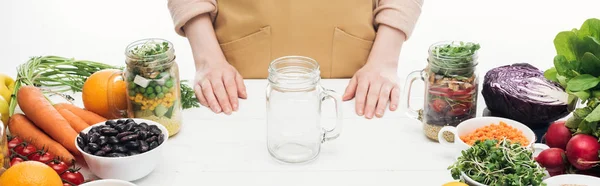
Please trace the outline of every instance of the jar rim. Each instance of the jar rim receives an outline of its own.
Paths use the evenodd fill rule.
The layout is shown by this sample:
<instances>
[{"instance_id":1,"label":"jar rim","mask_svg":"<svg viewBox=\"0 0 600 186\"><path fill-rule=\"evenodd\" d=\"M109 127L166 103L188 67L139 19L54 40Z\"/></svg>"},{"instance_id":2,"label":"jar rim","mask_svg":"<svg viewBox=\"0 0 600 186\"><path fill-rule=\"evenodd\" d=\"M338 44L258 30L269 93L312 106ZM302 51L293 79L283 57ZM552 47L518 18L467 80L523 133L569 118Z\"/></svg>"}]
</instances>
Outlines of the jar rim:
<instances>
[{"instance_id":1,"label":"jar rim","mask_svg":"<svg viewBox=\"0 0 600 186\"><path fill-rule=\"evenodd\" d=\"M443 45L456 45L456 43L474 43L476 42L467 41L449 40L446 40L442 41L436 42L431 45L430 46L428 50L429 56L431 56L440 59L459 59L463 58L472 57L477 58L479 55L479 50L476 50L472 55L458 56L453 56L437 55L433 55L433 52L435 48Z\"/></svg>"},{"instance_id":2,"label":"jar rim","mask_svg":"<svg viewBox=\"0 0 600 186\"><path fill-rule=\"evenodd\" d=\"M127 46L124 52L127 57L137 59L142 59L155 58L155 57L170 53L174 53L174 50L173 43L165 39L159 38L144 38L146 39L141 39L134 41L128 45ZM143 45L150 42L161 43L166 42L168 47L169 47L168 50L162 53L144 56L139 57L141 56L131 54L131 49L135 47Z\"/></svg>"},{"instance_id":3,"label":"jar rim","mask_svg":"<svg viewBox=\"0 0 600 186\"><path fill-rule=\"evenodd\" d=\"M268 70L269 74L268 79L271 84L276 84L278 80L294 80L295 84L301 84L308 83L312 84L317 83L320 79L320 67L318 63L313 59L309 57L301 56L284 56L276 59L271 62ZM308 70L304 73L290 73L287 71L281 71L283 70L287 70L286 67L278 67L283 63L299 63L303 65L297 65L298 68L305 68Z\"/></svg>"}]
</instances>

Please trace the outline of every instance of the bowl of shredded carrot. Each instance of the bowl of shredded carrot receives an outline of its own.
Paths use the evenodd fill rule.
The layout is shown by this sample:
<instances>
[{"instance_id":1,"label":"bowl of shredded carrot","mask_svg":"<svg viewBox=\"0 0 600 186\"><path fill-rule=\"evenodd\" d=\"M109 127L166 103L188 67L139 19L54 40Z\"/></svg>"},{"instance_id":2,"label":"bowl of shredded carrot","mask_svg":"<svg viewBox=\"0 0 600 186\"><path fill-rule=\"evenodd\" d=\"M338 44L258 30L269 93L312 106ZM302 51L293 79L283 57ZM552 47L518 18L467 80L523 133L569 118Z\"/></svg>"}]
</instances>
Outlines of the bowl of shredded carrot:
<instances>
[{"instance_id":1,"label":"bowl of shredded carrot","mask_svg":"<svg viewBox=\"0 0 600 186\"><path fill-rule=\"evenodd\" d=\"M469 148L477 141L483 141L487 139L494 139L500 141L506 139L512 142L520 143L521 145L529 147L536 151L535 149L543 150L548 148L545 144L534 143L536 140L536 134L527 126L517 121L505 118L487 116L485 117L478 117L463 121L455 127L451 126L445 126L440 130L438 135L442 136L444 132L449 132L453 134L457 140L453 143L444 140L440 140L441 144L453 145L457 146L461 150L465 150Z\"/></svg>"}]
</instances>

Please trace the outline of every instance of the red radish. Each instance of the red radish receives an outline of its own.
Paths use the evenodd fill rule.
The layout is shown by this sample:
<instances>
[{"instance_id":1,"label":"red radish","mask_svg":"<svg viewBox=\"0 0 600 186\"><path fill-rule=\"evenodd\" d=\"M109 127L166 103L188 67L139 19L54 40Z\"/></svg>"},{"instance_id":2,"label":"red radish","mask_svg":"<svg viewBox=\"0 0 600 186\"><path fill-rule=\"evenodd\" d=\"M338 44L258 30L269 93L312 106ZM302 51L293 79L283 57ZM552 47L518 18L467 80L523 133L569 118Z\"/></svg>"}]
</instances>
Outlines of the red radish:
<instances>
[{"instance_id":1,"label":"red radish","mask_svg":"<svg viewBox=\"0 0 600 186\"><path fill-rule=\"evenodd\" d=\"M560 148L564 150L566 149L567 144L571 138L572 134L569 129L565 126L565 121L558 121L549 126L549 127L545 135L545 141L548 146L552 148Z\"/></svg>"},{"instance_id":2,"label":"red radish","mask_svg":"<svg viewBox=\"0 0 600 186\"><path fill-rule=\"evenodd\" d=\"M585 134L578 134L571 138L571 139L568 143L566 149L566 154L569 161L573 166L579 170L587 170L591 168L596 164L600 163L599 153L600 149L600 144L596 138L592 136Z\"/></svg>"},{"instance_id":3,"label":"red radish","mask_svg":"<svg viewBox=\"0 0 600 186\"><path fill-rule=\"evenodd\" d=\"M566 156L564 150L563 150L559 148L551 148L543 151L535 158L536 161L549 172L552 173L559 173L563 172L566 168L567 163Z\"/></svg>"}]
</instances>

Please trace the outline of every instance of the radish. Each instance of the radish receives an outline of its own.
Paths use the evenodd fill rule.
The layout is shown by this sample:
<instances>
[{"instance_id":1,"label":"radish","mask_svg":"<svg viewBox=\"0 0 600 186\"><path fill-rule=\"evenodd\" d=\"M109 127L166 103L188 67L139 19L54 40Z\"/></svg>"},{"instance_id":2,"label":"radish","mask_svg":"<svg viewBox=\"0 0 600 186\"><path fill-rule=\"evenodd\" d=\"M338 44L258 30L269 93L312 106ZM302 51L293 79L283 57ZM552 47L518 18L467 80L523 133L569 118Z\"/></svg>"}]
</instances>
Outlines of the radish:
<instances>
[{"instance_id":1,"label":"radish","mask_svg":"<svg viewBox=\"0 0 600 186\"><path fill-rule=\"evenodd\" d=\"M566 149L567 144L571 138L572 134L569 129L565 126L565 121L558 121L549 126L549 127L544 137L547 145L552 148L560 148L564 150Z\"/></svg>"},{"instance_id":2,"label":"radish","mask_svg":"<svg viewBox=\"0 0 600 186\"><path fill-rule=\"evenodd\" d=\"M569 161L573 166L579 170L587 170L591 168L595 165L600 162L599 154L600 148L600 144L597 138L586 134L578 134L571 138L571 139L568 143L566 149L566 154Z\"/></svg>"},{"instance_id":3,"label":"radish","mask_svg":"<svg viewBox=\"0 0 600 186\"><path fill-rule=\"evenodd\" d=\"M564 150L563 150L559 148L550 148L541 152L535 159L540 165L541 166L545 168L548 172L552 174L556 173L556 174L564 172L566 168L567 163L566 156Z\"/></svg>"}]
</instances>

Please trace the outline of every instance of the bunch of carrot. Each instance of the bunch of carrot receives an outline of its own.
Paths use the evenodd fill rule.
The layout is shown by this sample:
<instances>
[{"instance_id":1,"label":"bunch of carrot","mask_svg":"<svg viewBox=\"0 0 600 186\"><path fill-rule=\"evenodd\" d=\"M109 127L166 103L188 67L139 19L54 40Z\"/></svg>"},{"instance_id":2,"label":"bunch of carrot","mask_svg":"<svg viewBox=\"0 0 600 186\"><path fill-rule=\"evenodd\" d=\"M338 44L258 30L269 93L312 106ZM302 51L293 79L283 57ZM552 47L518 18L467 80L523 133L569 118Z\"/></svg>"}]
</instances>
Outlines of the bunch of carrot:
<instances>
[{"instance_id":1,"label":"bunch of carrot","mask_svg":"<svg viewBox=\"0 0 600 186\"><path fill-rule=\"evenodd\" d=\"M480 140L483 141L487 139L493 140L493 139L501 141L505 138L510 141L519 143L524 146L529 145L529 140L524 136L523 132L517 129L510 126L504 122L501 121L499 124L493 124L477 129L473 132L467 135L460 137L462 141L472 146L475 142Z\"/></svg>"},{"instance_id":2,"label":"bunch of carrot","mask_svg":"<svg viewBox=\"0 0 600 186\"><path fill-rule=\"evenodd\" d=\"M29 142L39 149L44 148L65 162L71 162L75 159L73 155L78 155L82 154L76 149L75 140L79 132L91 125L101 122L106 121L106 119L92 112L83 109L68 103L61 103L53 105L48 101L39 88L32 86L23 86L18 90L17 99L19 105L24 114L14 114L11 118L8 126L11 134Z\"/></svg>"}]
</instances>

